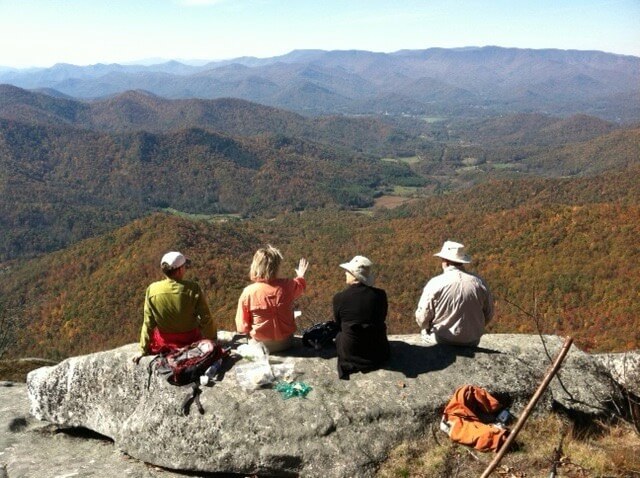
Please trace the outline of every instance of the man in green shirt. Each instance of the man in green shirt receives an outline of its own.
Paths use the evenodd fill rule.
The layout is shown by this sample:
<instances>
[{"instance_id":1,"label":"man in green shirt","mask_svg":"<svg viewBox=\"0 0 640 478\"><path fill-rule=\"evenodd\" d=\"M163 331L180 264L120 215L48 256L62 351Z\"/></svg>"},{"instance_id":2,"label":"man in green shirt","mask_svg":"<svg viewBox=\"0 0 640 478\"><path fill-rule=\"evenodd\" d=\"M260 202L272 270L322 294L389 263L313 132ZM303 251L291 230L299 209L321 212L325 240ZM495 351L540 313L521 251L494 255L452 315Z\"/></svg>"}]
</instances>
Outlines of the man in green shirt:
<instances>
[{"instance_id":1,"label":"man in green shirt","mask_svg":"<svg viewBox=\"0 0 640 478\"><path fill-rule=\"evenodd\" d=\"M185 280L184 276L186 272L187 260L184 255L178 252L169 252L161 258L161 268L166 278L151 284L146 291L143 323L140 335L140 353L133 358L134 362L138 363L142 356L179 348L190 344L202 338L216 339L217 331L202 289L196 282Z\"/></svg>"}]
</instances>

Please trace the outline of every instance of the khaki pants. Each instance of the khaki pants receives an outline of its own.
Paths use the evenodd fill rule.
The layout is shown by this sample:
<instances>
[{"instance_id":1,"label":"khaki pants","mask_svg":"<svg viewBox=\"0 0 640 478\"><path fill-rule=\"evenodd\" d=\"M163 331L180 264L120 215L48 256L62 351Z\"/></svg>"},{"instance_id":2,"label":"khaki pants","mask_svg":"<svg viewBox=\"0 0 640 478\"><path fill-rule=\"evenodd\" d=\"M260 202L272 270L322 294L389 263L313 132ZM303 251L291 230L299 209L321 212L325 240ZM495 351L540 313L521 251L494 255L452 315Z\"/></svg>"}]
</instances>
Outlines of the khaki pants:
<instances>
[{"instance_id":1,"label":"khaki pants","mask_svg":"<svg viewBox=\"0 0 640 478\"><path fill-rule=\"evenodd\" d=\"M456 342L448 340L447 339L437 335L437 333L428 334L423 328L421 335L423 342L430 345L436 344L441 344L457 346L466 347L476 347L479 345L480 339L472 342L466 343Z\"/></svg>"},{"instance_id":2,"label":"khaki pants","mask_svg":"<svg viewBox=\"0 0 640 478\"><path fill-rule=\"evenodd\" d=\"M279 352L284 351L292 347L293 343L293 336L288 337L288 338L280 340L268 340L258 341L265 345L269 353L275 353ZM254 342L259 342L254 339L250 340Z\"/></svg>"}]
</instances>

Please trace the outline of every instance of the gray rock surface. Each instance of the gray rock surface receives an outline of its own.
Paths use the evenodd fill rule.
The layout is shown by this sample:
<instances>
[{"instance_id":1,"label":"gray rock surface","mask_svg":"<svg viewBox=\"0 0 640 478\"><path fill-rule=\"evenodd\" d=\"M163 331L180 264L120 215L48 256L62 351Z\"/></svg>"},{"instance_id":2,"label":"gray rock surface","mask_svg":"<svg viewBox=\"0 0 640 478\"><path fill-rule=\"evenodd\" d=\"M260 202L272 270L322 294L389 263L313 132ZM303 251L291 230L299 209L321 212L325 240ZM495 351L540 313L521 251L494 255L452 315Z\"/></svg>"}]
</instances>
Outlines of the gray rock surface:
<instances>
[{"instance_id":1,"label":"gray rock surface","mask_svg":"<svg viewBox=\"0 0 640 478\"><path fill-rule=\"evenodd\" d=\"M291 475L334 477L373 475L377 466L393 447L424 432L437 422L442 409L458 386L472 384L486 388L517 414L535 391L550 363L539 337L520 335L489 335L484 337L478 349L457 348L439 345L423 345L418 335L390 337L393 358L385 369L365 374L354 374L349 381L337 380L335 356L318 357L299 345L285 357L271 356L271 362L293 362L300 379L314 388L306 398L283 399L273 388L247 392L237 385L233 368L214 387L204 388L201 399L206 414L200 415L194 408L187 417L179 412L188 389L170 385L162 378L153 376L147 390L147 357L136 367L131 360L136 351L135 345L66 360L58 365L35 370L28 375L28 392L33 416L59 426L87 428L112 439L116 448L141 461L177 470L286 476ZM538 412L547 411L554 405L573 411L595 415L602 412L600 402L611 394L610 381L597 360L573 347L565 362L561 374L562 384L555 380L539 404ZM552 358L563 344L559 337L544 337Z\"/></svg>"},{"instance_id":2,"label":"gray rock surface","mask_svg":"<svg viewBox=\"0 0 640 478\"><path fill-rule=\"evenodd\" d=\"M115 447L112 441L88 432L65 433L55 426L35 419L29 413L29 404L26 385L16 383L10 387L0 386L0 478L53 478L74 477L111 478L118 477L141 478L168 478L183 476L165 471L131 458Z\"/></svg>"},{"instance_id":3,"label":"gray rock surface","mask_svg":"<svg viewBox=\"0 0 640 478\"><path fill-rule=\"evenodd\" d=\"M614 380L621 385L634 394L640 397L640 352L632 352L605 354L601 354L597 356L601 363L609 372Z\"/></svg>"}]
</instances>

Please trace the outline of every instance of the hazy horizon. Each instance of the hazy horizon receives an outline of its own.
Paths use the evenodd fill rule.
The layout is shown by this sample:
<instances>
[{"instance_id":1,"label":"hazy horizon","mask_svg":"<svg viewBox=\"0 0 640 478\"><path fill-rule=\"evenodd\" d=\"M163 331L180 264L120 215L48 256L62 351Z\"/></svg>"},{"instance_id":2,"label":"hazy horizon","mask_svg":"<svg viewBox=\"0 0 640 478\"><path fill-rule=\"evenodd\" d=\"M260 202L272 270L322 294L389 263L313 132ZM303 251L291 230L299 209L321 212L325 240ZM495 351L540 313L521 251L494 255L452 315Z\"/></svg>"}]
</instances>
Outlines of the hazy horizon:
<instances>
[{"instance_id":1,"label":"hazy horizon","mask_svg":"<svg viewBox=\"0 0 640 478\"><path fill-rule=\"evenodd\" d=\"M0 64L4 69L47 68L59 62L82 66L101 63L144 64L146 60L197 62L226 60L245 56L265 58L283 55L295 50L313 49L330 50L360 50L388 53L404 49L451 48L498 46L505 48L548 49L595 51L640 57L640 3L636 0L568 0L559 4L551 0L531 1L494 0L489 2L430 0L408 0L400 4L386 0L327 0L321 4L306 0L115 0L107 4L94 0L68 0L63 3L44 0L8 0L0 4Z\"/></svg>"},{"instance_id":2,"label":"hazy horizon","mask_svg":"<svg viewBox=\"0 0 640 478\"><path fill-rule=\"evenodd\" d=\"M374 53L380 53L393 54L401 50L386 52L348 48L342 49L327 50L319 48L308 48L303 49L295 49L271 56L261 56L245 55L241 57L217 58L206 59L186 58L164 58L160 57L146 58L122 62L102 62L98 61L94 63L78 64L63 62L57 62L51 65L41 66L14 67L0 64L0 68L16 70L45 69L53 67L56 65L65 64L81 67L85 67L97 65L119 64L125 66L152 66L170 62L176 62L191 66L202 66L209 63L229 61L234 59L251 57L259 59L265 59L275 57L284 56L295 51L308 50L339 51L366 51ZM584 50L553 48L535 48L515 47L496 45L487 45L477 46L446 47L428 47L402 50L426 50L434 48L440 48L454 50L493 48L532 50L549 50L572 51L595 51L603 53L624 56L632 56L640 58L640 55L628 55L598 50Z\"/></svg>"}]
</instances>

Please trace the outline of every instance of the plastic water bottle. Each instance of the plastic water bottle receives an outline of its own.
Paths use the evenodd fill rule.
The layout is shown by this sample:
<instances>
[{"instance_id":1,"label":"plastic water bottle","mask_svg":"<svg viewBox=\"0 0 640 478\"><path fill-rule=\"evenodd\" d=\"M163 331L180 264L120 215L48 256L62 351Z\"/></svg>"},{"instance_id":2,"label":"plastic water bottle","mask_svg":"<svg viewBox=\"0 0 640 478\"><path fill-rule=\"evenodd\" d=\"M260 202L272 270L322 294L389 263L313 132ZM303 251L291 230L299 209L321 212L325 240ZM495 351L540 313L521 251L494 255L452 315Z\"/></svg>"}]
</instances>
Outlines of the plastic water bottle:
<instances>
[{"instance_id":1,"label":"plastic water bottle","mask_svg":"<svg viewBox=\"0 0 640 478\"><path fill-rule=\"evenodd\" d=\"M200 378L200 385L209 385L214 379L221 367L223 359L220 358L210 366Z\"/></svg>"}]
</instances>

